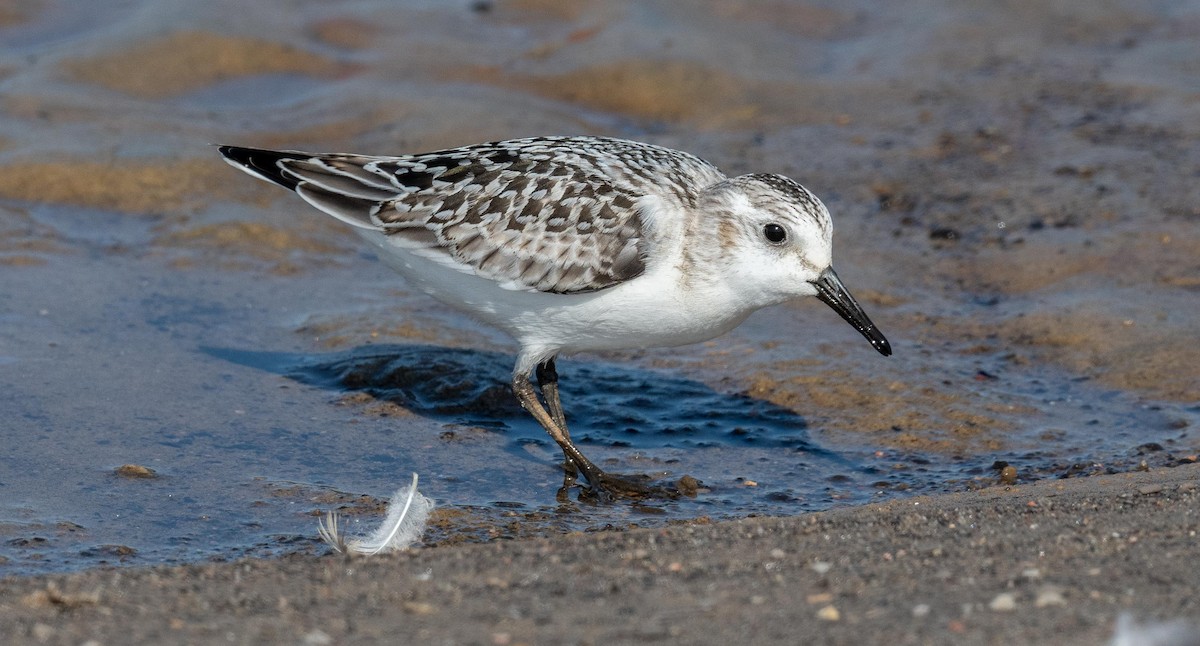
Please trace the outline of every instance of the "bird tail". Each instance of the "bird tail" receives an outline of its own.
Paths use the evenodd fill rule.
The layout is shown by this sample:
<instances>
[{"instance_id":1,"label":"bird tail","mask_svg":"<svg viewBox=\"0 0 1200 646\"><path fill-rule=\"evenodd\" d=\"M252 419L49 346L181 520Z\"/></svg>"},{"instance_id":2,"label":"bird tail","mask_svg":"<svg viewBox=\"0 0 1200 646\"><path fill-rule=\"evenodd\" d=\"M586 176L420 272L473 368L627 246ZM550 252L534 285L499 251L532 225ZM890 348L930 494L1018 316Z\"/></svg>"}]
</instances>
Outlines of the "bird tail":
<instances>
[{"instance_id":1,"label":"bird tail","mask_svg":"<svg viewBox=\"0 0 1200 646\"><path fill-rule=\"evenodd\" d=\"M218 149L220 153L229 164L254 176L294 191L301 181L295 174L289 171L279 162L309 159L313 154L297 151L280 151L224 145L219 145Z\"/></svg>"}]
</instances>

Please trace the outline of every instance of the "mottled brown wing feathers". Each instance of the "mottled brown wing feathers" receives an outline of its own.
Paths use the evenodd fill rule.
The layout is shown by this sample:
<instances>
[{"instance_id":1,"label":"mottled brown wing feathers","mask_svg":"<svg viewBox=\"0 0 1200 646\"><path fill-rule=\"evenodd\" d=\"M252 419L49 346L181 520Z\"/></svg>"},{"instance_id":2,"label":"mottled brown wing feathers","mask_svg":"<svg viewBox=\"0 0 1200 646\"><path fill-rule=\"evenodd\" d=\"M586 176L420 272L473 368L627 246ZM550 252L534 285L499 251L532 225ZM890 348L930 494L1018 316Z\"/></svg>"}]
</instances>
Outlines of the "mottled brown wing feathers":
<instances>
[{"instance_id":1,"label":"mottled brown wing feathers","mask_svg":"<svg viewBox=\"0 0 1200 646\"><path fill-rule=\"evenodd\" d=\"M595 138L540 138L507 141L404 157L372 157L353 155L318 155L221 147L223 155L256 175L291 188L316 207L356 226L383 231L397 243L455 268L495 280L506 288L570 294L602 289L637 277L645 270L646 234L637 203L642 196L653 195L686 204L693 196L688 192L697 179L721 178L717 169L689 155L633 142Z\"/></svg>"}]
</instances>

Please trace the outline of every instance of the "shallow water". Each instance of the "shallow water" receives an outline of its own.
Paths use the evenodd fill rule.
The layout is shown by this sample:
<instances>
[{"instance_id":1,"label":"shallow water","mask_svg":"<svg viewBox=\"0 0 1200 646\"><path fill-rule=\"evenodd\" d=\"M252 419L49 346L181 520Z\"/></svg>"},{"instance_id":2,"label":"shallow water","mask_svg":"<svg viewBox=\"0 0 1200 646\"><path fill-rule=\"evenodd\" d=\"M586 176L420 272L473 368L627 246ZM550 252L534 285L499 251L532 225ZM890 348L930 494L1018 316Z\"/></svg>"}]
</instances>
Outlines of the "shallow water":
<instances>
[{"instance_id":1,"label":"shallow water","mask_svg":"<svg viewBox=\"0 0 1200 646\"><path fill-rule=\"evenodd\" d=\"M272 3L94 2L79 10L35 0L0 13L0 575L317 551L316 514L332 508L367 524L414 470L441 508L426 538L434 544L761 514L785 514L997 483L1005 463L1025 482L1195 461L1200 397L1200 181L1200 2L1147 9L1136 3L1069 9L977 3L708 3L685 11L676 3L508 1L489 3ZM559 365L573 435L605 469L703 482L695 498L612 505L556 502L558 449L506 392L514 347L501 335L408 289L338 223L220 163L210 142L389 154L550 132L620 135L688 149L732 172L785 171L824 197L835 217L837 270L893 344L896 355L884 360L820 302L769 308L721 339L694 346L564 358ZM127 463L152 469L154 478L119 475Z\"/></svg>"}]
</instances>

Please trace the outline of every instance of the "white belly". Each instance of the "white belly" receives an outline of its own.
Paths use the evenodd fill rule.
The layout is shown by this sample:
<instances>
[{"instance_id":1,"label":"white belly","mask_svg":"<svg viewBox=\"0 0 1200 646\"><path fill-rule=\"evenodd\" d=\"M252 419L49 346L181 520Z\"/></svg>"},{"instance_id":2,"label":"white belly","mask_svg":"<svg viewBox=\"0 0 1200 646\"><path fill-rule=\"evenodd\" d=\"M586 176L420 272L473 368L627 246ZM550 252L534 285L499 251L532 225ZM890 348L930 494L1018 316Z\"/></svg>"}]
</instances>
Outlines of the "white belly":
<instances>
[{"instance_id":1,"label":"white belly","mask_svg":"<svg viewBox=\"0 0 1200 646\"><path fill-rule=\"evenodd\" d=\"M683 290L677 272L669 266L608 289L582 294L557 294L503 289L494 281L449 267L390 244L387 238L376 232L362 232L380 251L383 261L407 279L411 286L510 334L523 347L519 364L544 360L560 352L595 351L690 344L719 336L740 324L755 309L724 292L719 284Z\"/></svg>"}]
</instances>

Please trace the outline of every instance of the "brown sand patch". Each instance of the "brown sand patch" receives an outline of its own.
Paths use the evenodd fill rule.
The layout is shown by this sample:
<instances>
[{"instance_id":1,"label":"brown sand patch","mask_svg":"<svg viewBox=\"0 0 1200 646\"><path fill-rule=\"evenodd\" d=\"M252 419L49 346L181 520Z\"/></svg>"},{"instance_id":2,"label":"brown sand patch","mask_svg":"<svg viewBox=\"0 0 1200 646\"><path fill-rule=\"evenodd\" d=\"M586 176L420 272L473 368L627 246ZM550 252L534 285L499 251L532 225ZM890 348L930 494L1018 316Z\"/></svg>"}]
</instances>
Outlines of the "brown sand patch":
<instances>
[{"instance_id":1,"label":"brown sand patch","mask_svg":"<svg viewBox=\"0 0 1200 646\"><path fill-rule=\"evenodd\" d=\"M11 267L16 267L39 266L46 264L46 260L40 257L23 255L0 255L0 265Z\"/></svg>"},{"instance_id":2,"label":"brown sand patch","mask_svg":"<svg viewBox=\"0 0 1200 646\"><path fill-rule=\"evenodd\" d=\"M56 233L52 232L20 234L11 234L5 232L0 234L0 252L54 253L61 253L66 251L65 247L61 244Z\"/></svg>"},{"instance_id":3,"label":"brown sand patch","mask_svg":"<svg viewBox=\"0 0 1200 646\"><path fill-rule=\"evenodd\" d=\"M335 403L340 406L352 406L360 408L363 415L374 417L407 418L417 416L412 411L391 401L377 398L365 392L353 392L340 397Z\"/></svg>"},{"instance_id":4,"label":"brown sand patch","mask_svg":"<svg viewBox=\"0 0 1200 646\"><path fill-rule=\"evenodd\" d=\"M43 9L46 4L43 0L7 0L0 4L0 27L8 27L26 22Z\"/></svg>"},{"instance_id":5,"label":"brown sand patch","mask_svg":"<svg viewBox=\"0 0 1200 646\"><path fill-rule=\"evenodd\" d=\"M1062 245L1048 245L1035 243L1016 249L985 249L976 251L966 258L951 261L959 267L953 273L966 279L982 291L994 291L1005 294L1024 294L1051 287L1074 277L1083 275L1089 277L1110 273L1114 259L1111 255L1088 252Z\"/></svg>"},{"instance_id":6,"label":"brown sand patch","mask_svg":"<svg viewBox=\"0 0 1200 646\"><path fill-rule=\"evenodd\" d=\"M561 39L547 41L525 52L524 57L533 60L542 60L550 58L565 48L583 43L592 39L604 32L607 27L607 23L602 23L574 29Z\"/></svg>"},{"instance_id":7,"label":"brown sand patch","mask_svg":"<svg viewBox=\"0 0 1200 646\"><path fill-rule=\"evenodd\" d=\"M1008 318L998 313L986 318L972 318L914 315L893 318L892 323L933 346L951 348L961 354L989 354L1003 351L1013 364L1048 364L1119 390L1125 390L1150 398L1183 402L1195 401L1200 390L1200 348L1192 342L1200 332L1200 307L1190 289L1168 290L1155 286L1160 298L1134 295L1135 302L1093 291L1091 300L1058 305L1043 300Z\"/></svg>"},{"instance_id":8,"label":"brown sand patch","mask_svg":"<svg viewBox=\"0 0 1200 646\"><path fill-rule=\"evenodd\" d=\"M53 95L7 93L0 96L0 110L7 118L35 123L42 127L52 127L62 122L115 123L111 115L111 107L100 102L76 101Z\"/></svg>"},{"instance_id":9,"label":"brown sand patch","mask_svg":"<svg viewBox=\"0 0 1200 646\"><path fill-rule=\"evenodd\" d=\"M1068 242L1038 239L1030 235L1022 244L1003 248L974 249L969 257L950 261L957 266L951 272L967 278L980 289L1008 294L1023 294L1045 289L1078 276L1084 284L1126 285L1146 282L1150 276L1165 285L1183 287L1200 287L1200 237L1186 232L1134 231ZM1140 268L1135 274L1128 271L1132 263Z\"/></svg>"},{"instance_id":10,"label":"brown sand patch","mask_svg":"<svg viewBox=\"0 0 1200 646\"><path fill-rule=\"evenodd\" d=\"M708 2L706 11L723 20L742 22L766 23L773 27L805 38L820 39L831 39L851 35L852 27L859 22L859 18L853 14L805 3L773 1L759 1L747 3L731 3L724 0L713 0Z\"/></svg>"},{"instance_id":11,"label":"brown sand patch","mask_svg":"<svg viewBox=\"0 0 1200 646\"><path fill-rule=\"evenodd\" d=\"M184 94L226 79L247 76L288 73L330 78L348 72L350 67L322 56L280 43L258 39L224 36L202 31L180 31L109 55L68 60L63 65L72 79L98 85L144 99L161 99Z\"/></svg>"},{"instance_id":12,"label":"brown sand patch","mask_svg":"<svg viewBox=\"0 0 1200 646\"><path fill-rule=\"evenodd\" d=\"M460 345L447 331L445 327L434 321L426 321L420 318L399 320L370 313L362 313L357 315L341 316L323 320L312 320L297 328L296 332L310 338L324 347L331 348L354 347L369 339L373 342L386 342L400 339L438 344L453 347Z\"/></svg>"},{"instance_id":13,"label":"brown sand patch","mask_svg":"<svg viewBox=\"0 0 1200 646\"><path fill-rule=\"evenodd\" d=\"M497 3L496 10L497 15L504 17L518 18L522 20L536 19L569 22L574 22L580 19L589 8L596 5L585 0L503 0Z\"/></svg>"},{"instance_id":14,"label":"brown sand patch","mask_svg":"<svg viewBox=\"0 0 1200 646\"><path fill-rule=\"evenodd\" d=\"M482 66L451 71L449 75L463 80L525 91L553 100L573 103L592 109L621 114L637 119L686 123L701 129L732 129L804 123L842 123L853 118L845 113L861 102L865 91L878 101L881 89L842 84L831 86L816 79L807 79L804 85L784 80L766 82L737 75L696 61L629 59L595 65L557 74L515 73L496 66Z\"/></svg>"},{"instance_id":15,"label":"brown sand patch","mask_svg":"<svg viewBox=\"0 0 1200 646\"><path fill-rule=\"evenodd\" d=\"M379 29L375 24L349 17L337 17L320 21L311 26L309 31L317 39L326 44L336 47L347 49L366 49L379 33Z\"/></svg>"},{"instance_id":16,"label":"brown sand patch","mask_svg":"<svg viewBox=\"0 0 1200 646\"><path fill-rule=\"evenodd\" d=\"M1005 449L1004 432L1013 426L993 414L999 412L966 400L961 390L923 386L896 381L889 383L844 371L826 371L818 375L801 375L781 379L763 371L751 377L749 395L802 413L814 426L838 431L870 434L869 443L904 450L928 451L954 454L980 450L995 451Z\"/></svg>"},{"instance_id":17,"label":"brown sand patch","mask_svg":"<svg viewBox=\"0 0 1200 646\"><path fill-rule=\"evenodd\" d=\"M548 98L584 105L595 109L626 114L640 118L669 121L683 120L719 123L751 119L758 109L749 101L747 83L735 76L693 62L636 60L606 63L563 74L542 76L520 75L505 77L504 72L494 68L484 68L471 75L476 81L514 86Z\"/></svg>"},{"instance_id":18,"label":"brown sand patch","mask_svg":"<svg viewBox=\"0 0 1200 646\"><path fill-rule=\"evenodd\" d=\"M1026 313L998 324L995 329L1014 344L1034 348L1043 358L1117 389L1138 391L1156 398L1175 401L1195 401L1200 390L1200 349L1193 342L1196 336L1196 319L1182 326L1160 320L1151 312L1140 320L1121 318L1102 302Z\"/></svg>"},{"instance_id":19,"label":"brown sand patch","mask_svg":"<svg viewBox=\"0 0 1200 646\"><path fill-rule=\"evenodd\" d=\"M247 266L243 259L250 259L275 263L271 271L281 274L299 273L303 267L313 266L311 262L300 263L294 262L294 256L303 253L323 255L341 254L344 250L340 247L313 236L307 236L292 228L281 228L268 224L253 222L221 222L163 234L154 240L157 245L217 252L231 259L223 265L230 268L242 268Z\"/></svg>"},{"instance_id":20,"label":"brown sand patch","mask_svg":"<svg viewBox=\"0 0 1200 646\"><path fill-rule=\"evenodd\" d=\"M398 123L411 116L409 109L393 105L388 105L366 112L357 112L342 119L326 121L297 130L275 131L255 135L252 142L239 142L239 144L271 148L326 150L342 151L349 146L349 142L383 126ZM278 189L272 186L272 193L277 193Z\"/></svg>"},{"instance_id":21,"label":"brown sand patch","mask_svg":"<svg viewBox=\"0 0 1200 646\"><path fill-rule=\"evenodd\" d=\"M194 207L206 201L209 193L223 189L228 183L227 169L221 164L203 160L144 160L132 161L114 160L103 162L64 159L60 161L18 162L0 166L0 197L35 202L67 204L132 213L159 213Z\"/></svg>"}]
</instances>

